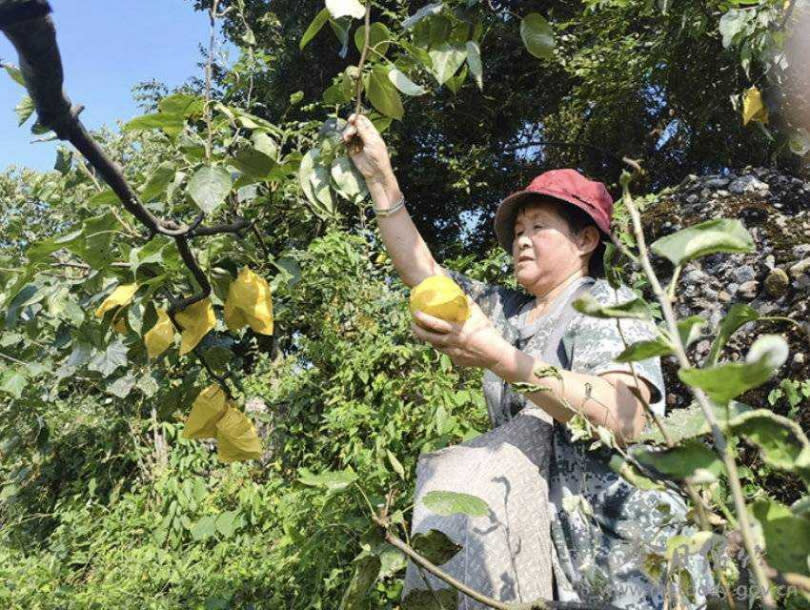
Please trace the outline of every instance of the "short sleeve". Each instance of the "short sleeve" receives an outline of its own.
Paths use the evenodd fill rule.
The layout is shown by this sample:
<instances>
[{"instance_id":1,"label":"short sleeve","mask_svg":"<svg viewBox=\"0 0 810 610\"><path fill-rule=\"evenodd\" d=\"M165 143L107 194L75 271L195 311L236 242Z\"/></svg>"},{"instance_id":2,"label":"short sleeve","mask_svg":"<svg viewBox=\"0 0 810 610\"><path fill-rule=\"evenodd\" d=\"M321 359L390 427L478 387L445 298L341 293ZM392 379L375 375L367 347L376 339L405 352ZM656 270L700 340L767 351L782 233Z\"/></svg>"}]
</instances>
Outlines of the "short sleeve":
<instances>
[{"instance_id":1,"label":"short sleeve","mask_svg":"<svg viewBox=\"0 0 810 610\"><path fill-rule=\"evenodd\" d=\"M530 300L529 296L520 291L501 286L494 285L472 279L465 275L456 271L443 268L444 272L456 282L462 289L481 309L488 318L501 329L509 319L518 313L523 305Z\"/></svg>"},{"instance_id":2,"label":"short sleeve","mask_svg":"<svg viewBox=\"0 0 810 610\"><path fill-rule=\"evenodd\" d=\"M632 372L630 363L615 362L615 358L625 349L624 335L628 346L639 341L654 339L658 332L652 322L634 319L602 319L578 314L572 323L567 334L572 346L571 353L571 370L592 375L598 375L608 372ZM651 410L660 416L664 416L665 408L665 386L659 357L654 357L632 363L637 375L649 384L651 391ZM612 289L607 282L602 281L594 286L592 293L596 301L605 304L614 304L628 301L635 296L631 290L623 286L618 290ZM616 324L621 324L621 334Z\"/></svg>"}]
</instances>

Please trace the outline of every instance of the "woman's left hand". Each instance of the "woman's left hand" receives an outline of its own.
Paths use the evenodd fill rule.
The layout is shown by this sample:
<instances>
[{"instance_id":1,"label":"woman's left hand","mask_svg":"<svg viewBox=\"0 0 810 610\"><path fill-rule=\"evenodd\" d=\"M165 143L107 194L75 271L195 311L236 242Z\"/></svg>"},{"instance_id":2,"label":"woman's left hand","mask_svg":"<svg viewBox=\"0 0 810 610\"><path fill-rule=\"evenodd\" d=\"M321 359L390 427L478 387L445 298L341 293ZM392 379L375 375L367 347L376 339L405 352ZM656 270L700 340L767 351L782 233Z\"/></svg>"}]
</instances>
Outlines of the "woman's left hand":
<instances>
[{"instance_id":1,"label":"woman's left hand","mask_svg":"<svg viewBox=\"0 0 810 610\"><path fill-rule=\"evenodd\" d=\"M500 362L504 354L504 350L512 347L501 335L479 307L468 297L470 316L463 324L452 323L419 311L414 313L415 322L411 325L412 331L417 338L430 344L439 351L448 355L456 366L491 368Z\"/></svg>"}]
</instances>

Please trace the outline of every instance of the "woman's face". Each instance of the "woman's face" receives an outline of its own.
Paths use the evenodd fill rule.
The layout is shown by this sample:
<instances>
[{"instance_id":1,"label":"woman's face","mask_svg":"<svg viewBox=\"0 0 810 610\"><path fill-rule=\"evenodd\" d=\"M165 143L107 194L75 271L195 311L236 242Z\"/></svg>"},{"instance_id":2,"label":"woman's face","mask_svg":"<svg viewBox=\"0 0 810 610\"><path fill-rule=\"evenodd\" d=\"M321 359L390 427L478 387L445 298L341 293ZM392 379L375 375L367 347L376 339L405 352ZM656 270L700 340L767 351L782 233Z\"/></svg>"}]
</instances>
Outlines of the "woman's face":
<instances>
[{"instance_id":1,"label":"woman's face","mask_svg":"<svg viewBox=\"0 0 810 610\"><path fill-rule=\"evenodd\" d=\"M532 294L544 294L571 275L574 271L583 267L587 270L588 253L594 249L589 245L588 230L584 230L578 235L572 234L566 221L557 212L557 204L546 201L539 201L529 206L519 213L515 220L512 252L515 276L519 284Z\"/></svg>"}]
</instances>

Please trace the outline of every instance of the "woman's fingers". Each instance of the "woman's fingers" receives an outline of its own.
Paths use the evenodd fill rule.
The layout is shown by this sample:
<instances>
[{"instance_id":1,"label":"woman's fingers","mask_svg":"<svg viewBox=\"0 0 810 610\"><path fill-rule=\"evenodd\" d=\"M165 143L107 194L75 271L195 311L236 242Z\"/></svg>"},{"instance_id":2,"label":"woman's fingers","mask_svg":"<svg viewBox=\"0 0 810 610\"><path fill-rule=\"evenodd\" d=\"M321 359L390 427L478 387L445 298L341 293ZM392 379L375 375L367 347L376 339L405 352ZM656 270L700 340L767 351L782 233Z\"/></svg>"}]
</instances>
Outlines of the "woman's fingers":
<instances>
[{"instance_id":1,"label":"woman's fingers","mask_svg":"<svg viewBox=\"0 0 810 610\"><path fill-rule=\"evenodd\" d=\"M413 313L413 316L421 326L438 333L446 334L452 332L455 326L451 323L418 310Z\"/></svg>"}]
</instances>

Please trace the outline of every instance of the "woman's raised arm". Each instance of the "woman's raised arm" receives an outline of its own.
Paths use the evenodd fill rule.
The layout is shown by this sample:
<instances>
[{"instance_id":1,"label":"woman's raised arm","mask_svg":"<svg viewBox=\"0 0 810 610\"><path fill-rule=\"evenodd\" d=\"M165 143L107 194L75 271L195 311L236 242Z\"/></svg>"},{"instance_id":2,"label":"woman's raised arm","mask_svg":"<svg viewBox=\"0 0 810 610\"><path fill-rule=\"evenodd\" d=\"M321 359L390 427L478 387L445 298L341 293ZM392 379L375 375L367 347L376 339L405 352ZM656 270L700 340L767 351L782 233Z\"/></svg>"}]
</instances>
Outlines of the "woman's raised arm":
<instances>
[{"instance_id":1,"label":"woman's raised arm","mask_svg":"<svg viewBox=\"0 0 810 610\"><path fill-rule=\"evenodd\" d=\"M382 137L369 119L362 115L353 114L349 117L347 126L343 133L344 142L350 143L353 137L360 140L362 147L349 146L349 155L355 165L364 177L375 208L379 210L387 210L393 208L400 201L402 194L392 169L389 155ZM403 282L411 288L429 276L443 273L415 226L407 210L403 208L388 216L378 215L378 223L381 236L390 257Z\"/></svg>"}]
</instances>

